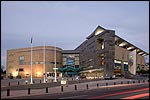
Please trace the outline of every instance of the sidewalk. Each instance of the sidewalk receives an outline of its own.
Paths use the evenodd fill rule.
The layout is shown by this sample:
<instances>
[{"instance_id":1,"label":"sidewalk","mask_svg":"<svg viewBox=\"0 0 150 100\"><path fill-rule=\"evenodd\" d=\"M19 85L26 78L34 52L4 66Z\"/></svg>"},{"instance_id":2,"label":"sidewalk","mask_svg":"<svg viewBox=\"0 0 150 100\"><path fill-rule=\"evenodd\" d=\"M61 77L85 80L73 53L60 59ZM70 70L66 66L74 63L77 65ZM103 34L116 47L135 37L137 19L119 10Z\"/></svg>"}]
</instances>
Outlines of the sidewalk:
<instances>
[{"instance_id":1,"label":"sidewalk","mask_svg":"<svg viewBox=\"0 0 150 100\"><path fill-rule=\"evenodd\" d=\"M108 82L108 80L103 80L105 81L95 81L91 82L81 83L76 84L77 88L77 90L75 90L75 84L68 85L68 87L64 86L63 87L63 91L61 90L61 86L59 86L48 88L48 93L46 93L46 88L40 89L32 89L30 90L30 94L28 94L28 90L10 90L10 96L7 96L7 91L1 91L1 98L3 98L1 99L6 98L18 97L23 96L38 95L47 94L59 93L68 92L78 91L87 90L87 83L88 85L88 89L92 89L97 88L97 82L99 85L99 87L106 87L106 82ZM121 84L119 83L123 80L109 80L109 86L113 85L114 87L113 83L114 84L115 81L116 83L117 84ZM130 79L126 79L122 81L124 82L122 83L127 84L127 81L132 81L131 79L129 80ZM134 82L137 83L137 82L138 81Z\"/></svg>"}]
</instances>

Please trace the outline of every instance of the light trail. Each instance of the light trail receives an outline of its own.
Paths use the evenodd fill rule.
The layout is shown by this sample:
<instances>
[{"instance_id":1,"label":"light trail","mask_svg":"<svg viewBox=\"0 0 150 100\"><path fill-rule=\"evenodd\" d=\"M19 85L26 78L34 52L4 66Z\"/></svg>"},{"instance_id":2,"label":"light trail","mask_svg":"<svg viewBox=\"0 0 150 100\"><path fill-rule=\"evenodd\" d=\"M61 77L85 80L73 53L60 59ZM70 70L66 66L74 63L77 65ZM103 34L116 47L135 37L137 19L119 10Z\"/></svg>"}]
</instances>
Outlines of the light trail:
<instances>
[{"instance_id":1,"label":"light trail","mask_svg":"<svg viewBox=\"0 0 150 100\"><path fill-rule=\"evenodd\" d=\"M109 94L98 96L92 97L87 99L91 99L102 98L106 97L111 96L117 95L130 93L135 92L144 91L145 90L149 90L149 88L141 88L143 89L130 90L131 91L119 92L115 93L111 94L113 93Z\"/></svg>"},{"instance_id":2,"label":"light trail","mask_svg":"<svg viewBox=\"0 0 150 100\"><path fill-rule=\"evenodd\" d=\"M149 96L149 93L143 93L145 94L140 94L132 96L121 98L122 99L135 99L143 97Z\"/></svg>"}]
</instances>

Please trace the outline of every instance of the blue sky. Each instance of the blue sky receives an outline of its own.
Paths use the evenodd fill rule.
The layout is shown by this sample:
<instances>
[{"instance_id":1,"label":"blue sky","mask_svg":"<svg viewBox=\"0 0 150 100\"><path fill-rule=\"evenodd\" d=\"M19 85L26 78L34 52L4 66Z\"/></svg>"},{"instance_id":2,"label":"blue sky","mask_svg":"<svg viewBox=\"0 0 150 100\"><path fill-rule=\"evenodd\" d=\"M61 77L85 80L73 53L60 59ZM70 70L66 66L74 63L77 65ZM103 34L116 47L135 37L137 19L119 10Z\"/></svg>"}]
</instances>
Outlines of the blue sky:
<instances>
[{"instance_id":1,"label":"blue sky","mask_svg":"<svg viewBox=\"0 0 150 100\"><path fill-rule=\"evenodd\" d=\"M44 40L46 43L46 45L54 46L55 44L63 49L74 49L84 41L88 35L92 33L98 25L99 25L107 29L115 30L116 34L117 35L131 43L136 46L149 53L149 2L147 1L90 1L1 1L1 65L6 65L6 54L8 49L25 48L30 46L30 40L33 35L33 46L42 46ZM149 60L149 55L148 58Z\"/></svg>"}]
</instances>

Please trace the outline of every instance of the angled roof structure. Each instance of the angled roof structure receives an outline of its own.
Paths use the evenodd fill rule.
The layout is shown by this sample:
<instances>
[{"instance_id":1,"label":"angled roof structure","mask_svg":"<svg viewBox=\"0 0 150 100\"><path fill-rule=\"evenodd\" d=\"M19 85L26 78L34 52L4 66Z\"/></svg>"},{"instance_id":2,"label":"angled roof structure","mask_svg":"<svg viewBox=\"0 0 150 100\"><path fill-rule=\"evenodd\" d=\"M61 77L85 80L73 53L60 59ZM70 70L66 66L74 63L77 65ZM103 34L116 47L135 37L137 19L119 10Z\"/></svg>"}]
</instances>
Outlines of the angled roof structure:
<instances>
[{"instance_id":1,"label":"angled roof structure","mask_svg":"<svg viewBox=\"0 0 150 100\"><path fill-rule=\"evenodd\" d=\"M128 50L129 51L137 50L137 54L144 56L149 55L148 53L134 45L123 39L116 35L115 36L115 43L116 45L124 48Z\"/></svg>"},{"instance_id":2,"label":"angled roof structure","mask_svg":"<svg viewBox=\"0 0 150 100\"><path fill-rule=\"evenodd\" d=\"M94 36L97 35L102 32L106 30L106 29L100 26L99 26L91 33L93 34L91 34L85 39L89 39Z\"/></svg>"},{"instance_id":3,"label":"angled roof structure","mask_svg":"<svg viewBox=\"0 0 150 100\"><path fill-rule=\"evenodd\" d=\"M115 44L121 47L125 48L130 51L132 51L136 49L137 50L137 54L139 54L143 56L149 55L149 53L148 53L134 45L125 40L120 37L116 35L115 36ZM89 39L95 36L108 30L109 29L106 29L100 26L96 26L98 27L85 39Z\"/></svg>"}]
</instances>

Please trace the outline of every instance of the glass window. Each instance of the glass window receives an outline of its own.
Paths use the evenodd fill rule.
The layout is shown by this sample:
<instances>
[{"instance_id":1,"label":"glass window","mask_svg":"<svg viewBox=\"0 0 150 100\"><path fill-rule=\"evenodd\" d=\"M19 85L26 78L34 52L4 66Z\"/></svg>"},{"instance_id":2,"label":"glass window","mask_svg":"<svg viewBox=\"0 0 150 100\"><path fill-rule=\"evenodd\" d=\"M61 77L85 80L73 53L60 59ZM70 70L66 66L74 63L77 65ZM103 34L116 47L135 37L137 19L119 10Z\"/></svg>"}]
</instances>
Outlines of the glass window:
<instances>
[{"instance_id":1,"label":"glass window","mask_svg":"<svg viewBox=\"0 0 150 100\"><path fill-rule=\"evenodd\" d=\"M102 41L102 43L101 46L102 44L101 48L104 49L104 41Z\"/></svg>"},{"instance_id":2,"label":"glass window","mask_svg":"<svg viewBox=\"0 0 150 100\"><path fill-rule=\"evenodd\" d=\"M100 64L103 65L104 65L104 54L101 54L100 57Z\"/></svg>"},{"instance_id":3,"label":"glass window","mask_svg":"<svg viewBox=\"0 0 150 100\"><path fill-rule=\"evenodd\" d=\"M19 63L20 65L24 64L24 56L20 56L19 59Z\"/></svg>"}]
</instances>

